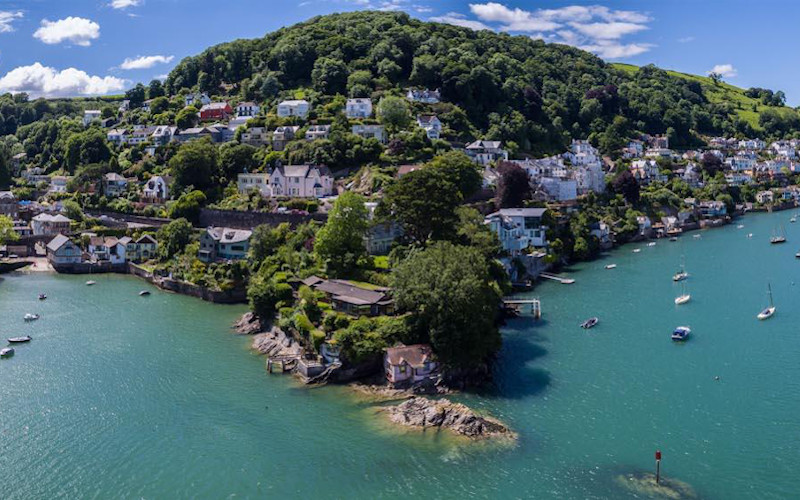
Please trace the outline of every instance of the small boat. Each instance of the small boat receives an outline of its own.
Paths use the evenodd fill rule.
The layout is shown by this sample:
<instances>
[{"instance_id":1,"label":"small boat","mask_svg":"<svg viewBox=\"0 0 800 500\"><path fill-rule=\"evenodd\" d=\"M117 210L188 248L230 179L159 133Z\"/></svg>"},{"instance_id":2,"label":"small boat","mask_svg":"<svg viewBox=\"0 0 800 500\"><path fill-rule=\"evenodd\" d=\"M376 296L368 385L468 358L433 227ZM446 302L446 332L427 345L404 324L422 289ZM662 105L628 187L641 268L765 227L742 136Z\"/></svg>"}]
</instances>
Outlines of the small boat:
<instances>
[{"instance_id":1,"label":"small boat","mask_svg":"<svg viewBox=\"0 0 800 500\"><path fill-rule=\"evenodd\" d=\"M15 343L23 343L30 342L33 338L29 336L25 336L23 337L16 337L8 338L7 341L12 344Z\"/></svg>"},{"instance_id":2,"label":"small boat","mask_svg":"<svg viewBox=\"0 0 800 500\"><path fill-rule=\"evenodd\" d=\"M674 303L677 305L681 305L686 303L690 301L691 300L691 296L690 294L686 292L686 287L685 282L682 282L682 288L681 295L680 295L674 299Z\"/></svg>"},{"instance_id":3,"label":"small boat","mask_svg":"<svg viewBox=\"0 0 800 500\"><path fill-rule=\"evenodd\" d=\"M584 329L589 329L595 326L596 326L600 319L596 317L592 317L583 322L580 326Z\"/></svg>"},{"instance_id":4,"label":"small boat","mask_svg":"<svg viewBox=\"0 0 800 500\"><path fill-rule=\"evenodd\" d=\"M685 265L682 258L680 269L674 274L672 278L674 282L679 282L687 279L689 276L685 269Z\"/></svg>"},{"instance_id":5,"label":"small boat","mask_svg":"<svg viewBox=\"0 0 800 500\"><path fill-rule=\"evenodd\" d=\"M641 252L641 248L637 248L632 251L634 253L639 253Z\"/></svg>"},{"instance_id":6,"label":"small boat","mask_svg":"<svg viewBox=\"0 0 800 500\"><path fill-rule=\"evenodd\" d=\"M795 256L796 258L800 259L800 251L796 253Z\"/></svg>"},{"instance_id":7,"label":"small boat","mask_svg":"<svg viewBox=\"0 0 800 500\"><path fill-rule=\"evenodd\" d=\"M781 229L780 233L773 232L773 234L771 238L770 239L770 243L773 244L779 244L784 243L786 242L786 238L785 233L783 226L781 226Z\"/></svg>"},{"instance_id":8,"label":"small boat","mask_svg":"<svg viewBox=\"0 0 800 500\"><path fill-rule=\"evenodd\" d=\"M91 280L90 280L85 283L88 286L95 285L96 283L95 281Z\"/></svg>"},{"instance_id":9,"label":"small boat","mask_svg":"<svg viewBox=\"0 0 800 500\"><path fill-rule=\"evenodd\" d=\"M678 326L673 332L671 336L672 340L678 342L687 341L692 329L686 326Z\"/></svg>"},{"instance_id":10,"label":"small boat","mask_svg":"<svg viewBox=\"0 0 800 500\"><path fill-rule=\"evenodd\" d=\"M674 242L678 241L678 238L674 236L669 238L669 241Z\"/></svg>"},{"instance_id":11,"label":"small boat","mask_svg":"<svg viewBox=\"0 0 800 500\"><path fill-rule=\"evenodd\" d=\"M740 224L738 226L737 224L737 229L741 229L744 228L744 225Z\"/></svg>"},{"instance_id":12,"label":"small boat","mask_svg":"<svg viewBox=\"0 0 800 500\"><path fill-rule=\"evenodd\" d=\"M139 296L148 296L152 293L151 292L147 290L143 290L139 292Z\"/></svg>"},{"instance_id":13,"label":"small boat","mask_svg":"<svg viewBox=\"0 0 800 500\"><path fill-rule=\"evenodd\" d=\"M747 238L751 238L753 237L753 233L748 233Z\"/></svg>"},{"instance_id":14,"label":"small boat","mask_svg":"<svg viewBox=\"0 0 800 500\"><path fill-rule=\"evenodd\" d=\"M791 223L795 223L797 221L797 217L795 216L794 216L788 221Z\"/></svg>"},{"instance_id":15,"label":"small boat","mask_svg":"<svg viewBox=\"0 0 800 500\"><path fill-rule=\"evenodd\" d=\"M4 349L0 349L0 358L6 358L10 357L14 355L15 351L13 348L2 348Z\"/></svg>"},{"instance_id":16,"label":"small boat","mask_svg":"<svg viewBox=\"0 0 800 500\"><path fill-rule=\"evenodd\" d=\"M614 269L618 266L615 264L609 264L605 266L605 269Z\"/></svg>"},{"instance_id":17,"label":"small boat","mask_svg":"<svg viewBox=\"0 0 800 500\"><path fill-rule=\"evenodd\" d=\"M40 316L37 314L26 313L23 319L26 321L33 321L38 320Z\"/></svg>"},{"instance_id":18,"label":"small boat","mask_svg":"<svg viewBox=\"0 0 800 500\"><path fill-rule=\"evenodd\" d=\"M45 300L47 299L47 295L43 293L41 293L38 295L38 299L41 300Z\"/></svg>"},{"instance_id":19,"label":"small boat","mask_svg":"<svg viewBox=\"0 0 800 500\"><path fill-rule=\"evenodd\" d=\"M698 239L702 237L702 235L700 234L696 234L692 236L694 237L692 238Z\"/></svg>"},{"instance_id":20,"label":"small boat","mask_svg":"<svg viewBox=\"0 0 800 500\"><path fill-rule=\"evenodd\" d=\"M567 278L561 280L561 284L573 284L575 283L575 279Z\"/></svg>"},{"instance_id":21,"label":"small boat","mask_svg":"<svg viewBox=\"0 0 800 500\"><path fill-rule=\"evenodd\" d=\"M652 247L656 246L656 242L651 242L647 244L648 247Z\"/></svg>"},{"instance_id":22,"label":"small boat","mask_svg":"<svg viewBox=\"0 0 800 500\"><path fill-rule=\"evenodd\" d=\"M772 293L770 284L768 284L768 288L769 306L762 310L756 317L760 320L764 320L769 318L773 316L776 311L776 307L774 306L773 301Z\"/></svg>"}]
</instances>

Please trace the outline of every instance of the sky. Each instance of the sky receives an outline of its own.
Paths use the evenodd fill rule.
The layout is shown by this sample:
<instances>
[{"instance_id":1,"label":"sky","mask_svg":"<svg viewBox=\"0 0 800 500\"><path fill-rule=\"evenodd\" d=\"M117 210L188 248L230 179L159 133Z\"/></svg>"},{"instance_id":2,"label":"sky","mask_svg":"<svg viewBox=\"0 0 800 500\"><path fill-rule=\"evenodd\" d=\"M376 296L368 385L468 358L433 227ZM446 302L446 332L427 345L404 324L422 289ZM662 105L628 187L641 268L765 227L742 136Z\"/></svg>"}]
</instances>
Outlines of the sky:
<instances>
[{"instance_id":1,"label":"sky","mask_svg":"<svg viewBox=\"0 0 800 500\"><path fill-rule=\"evenodd\" d=\"M33 96L54 97L118 93L138 82L146 83L155 78L162 78L184 57L194 55L215 44L241 38L254 38L319 14L366 9L402 10L417 18L509 33L578 46L608 60L640 65L650 64L694 74L720 73L727 82L746 88L756 86L785 91L789 105L800 105L800 65L790 62L800 43L794 23L800 13L800 1L697 0L541 1L383 0L75 0L0 0L0 92L27 92Z\"/></svg>"}]
</instances>

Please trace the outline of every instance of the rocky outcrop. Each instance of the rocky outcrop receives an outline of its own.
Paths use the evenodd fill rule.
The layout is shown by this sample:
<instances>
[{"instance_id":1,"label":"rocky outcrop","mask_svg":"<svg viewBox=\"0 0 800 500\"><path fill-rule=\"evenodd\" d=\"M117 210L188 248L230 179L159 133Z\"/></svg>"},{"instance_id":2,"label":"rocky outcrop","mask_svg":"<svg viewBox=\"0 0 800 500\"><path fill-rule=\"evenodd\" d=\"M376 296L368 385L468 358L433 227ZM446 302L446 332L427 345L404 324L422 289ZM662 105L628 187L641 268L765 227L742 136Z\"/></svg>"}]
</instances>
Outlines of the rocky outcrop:
<instances>
[{"instance_id":1,"label":"rocky outcrop","mask_svg":"<svg viewBox=\"0 0 800 500\"><path fill-rule=\"evenodd\" d=\"M234 323L232 327L235 333L245 335L253 335L262 332L262 325L260 319L252 312L246 312L239 320Z\"/></svg>"},{"instance_id":2,"label":"rocky outcrop","mask_svg":"<svg viewBox=\"0 0 800 500\"><path fill-rule=\"evenodd\" d=\"M478 415L465 405L445 400L435 400L419 397L413 397L398 405L389 407L386 410L391 421L397 424L411 427L426 428L431 427L448 429L458 434L473 438L515 437L514 433L499 421Z\"/></svg>"},{"instance_id":3,"label":"rocky outcrop","mask_svg":"<svg viewBox=\"0 0 800 500\"><path fill-rule=\"evenodd\" d=\"M253 340L252 348L262 354L273 357L278 356L295 356L299 357L303 351L302 347L290 337L277 327L274 327L268 332L256 335Z\"/></svg>"}]
</instances>

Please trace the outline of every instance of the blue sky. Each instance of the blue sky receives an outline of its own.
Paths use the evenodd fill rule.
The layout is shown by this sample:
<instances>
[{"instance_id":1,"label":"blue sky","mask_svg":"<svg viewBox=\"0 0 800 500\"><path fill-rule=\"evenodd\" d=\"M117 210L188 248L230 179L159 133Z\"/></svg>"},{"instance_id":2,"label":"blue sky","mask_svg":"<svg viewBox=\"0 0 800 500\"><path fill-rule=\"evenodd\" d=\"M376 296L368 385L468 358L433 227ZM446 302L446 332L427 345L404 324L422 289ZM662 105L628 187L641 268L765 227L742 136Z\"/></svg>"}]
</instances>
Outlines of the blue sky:
<instances>
[{"instance_id":1,"label":"blue sky","mask_svg":"<svg viewBox=\"0 0 800 500\"><path fill-rule=\"evenodd\" d=\"M800 104L800 69L790 61L800 45L794 33L800 4L787 1L763 0L755 4L747 0L574 1L392 0L155 0L0 0L0 89L49 96L112 93L167 73L181 58L198 53L210 45L239 38L252 38L319 14L370 8L405 11L418 18L502 31L575 45L592 51L606 59L640 65L652 63L662 67L703 75L715 68L730 82L743 87L758 86L785 91L790 105Z\"/></svg>"}]
</instances>

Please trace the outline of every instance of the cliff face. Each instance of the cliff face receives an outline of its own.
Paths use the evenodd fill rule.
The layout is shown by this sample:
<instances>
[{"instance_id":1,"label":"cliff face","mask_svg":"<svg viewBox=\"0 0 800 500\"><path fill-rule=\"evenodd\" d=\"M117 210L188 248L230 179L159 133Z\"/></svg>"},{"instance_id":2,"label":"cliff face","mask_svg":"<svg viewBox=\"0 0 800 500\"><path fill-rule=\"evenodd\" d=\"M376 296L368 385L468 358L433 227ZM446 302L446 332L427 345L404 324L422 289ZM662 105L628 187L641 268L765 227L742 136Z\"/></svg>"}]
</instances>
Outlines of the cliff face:
<instances>
[{"instance_id":1,"label":"cliff face","mask_svg":"<svg viewBox=\"0 0 800 500\"><path fill-rule=\"evenodd\" d=\"M444 400L434 400L418 397L413 397L398 405L388 407L387 412L391 421L397 424L411 427L426 428L431 427L448 429L458 434L472 438L515 437L513 432L500 422L496 420L478 415L465 405Z\"/></svg>"}]
</instances>

